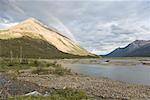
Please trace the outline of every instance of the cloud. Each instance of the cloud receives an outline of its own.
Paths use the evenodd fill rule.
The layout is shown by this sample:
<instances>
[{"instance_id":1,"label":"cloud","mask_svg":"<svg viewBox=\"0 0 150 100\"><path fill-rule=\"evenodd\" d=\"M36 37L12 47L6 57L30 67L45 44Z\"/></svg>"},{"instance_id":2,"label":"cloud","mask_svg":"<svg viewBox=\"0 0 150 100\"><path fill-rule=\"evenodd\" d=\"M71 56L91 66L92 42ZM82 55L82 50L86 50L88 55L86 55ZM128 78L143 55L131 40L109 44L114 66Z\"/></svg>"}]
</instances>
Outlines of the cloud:
<instances>
[{"instance_id":1,"label":"cloud","mask_svg":"<svg viewBox=\"0 0 150 100\"><path fill-rule=\"evenodd\" d=\"M91 51L100 54L105 54L110 52L118 47L122 47L133 41L137 39L150 39L150 12L149 14L150 8L150 1L146 0L139 0L135 1L127 0L121 1L123 0L111 0L107 1L99 0L91 0L87 1L83 0L75 0L71 1L65 0L43 0L45 1L37 0L30 0L32 1L26 0L0 0L0 17L7 19L11 23L18 22L25 19L29 17L34 17L40 20L51 27L57 28L58 30L62 32L69 37L79 42L82 46Z\"/></svg>"},{"instance_id":2,"label":"cloud","mask_svg":"<svg viewBox=\"0 0 150 100\"><path fill-rule=\"evenodd\" d=\"M19 24L17 23L0 23L0 28L8 28L12 26Z\"/></svg>"},{"instance_id":3,"label":"cloud","mask_svg":"<svg viewBox=\"0 0 150 100\"><path fill-rule=\"evenodd\" d=\"M4 18L1 18L0 16L0 29L10 28L9 27L19 24L17 23L19 22L8 22L10 21Z\"/></svg>"}]
</instances>

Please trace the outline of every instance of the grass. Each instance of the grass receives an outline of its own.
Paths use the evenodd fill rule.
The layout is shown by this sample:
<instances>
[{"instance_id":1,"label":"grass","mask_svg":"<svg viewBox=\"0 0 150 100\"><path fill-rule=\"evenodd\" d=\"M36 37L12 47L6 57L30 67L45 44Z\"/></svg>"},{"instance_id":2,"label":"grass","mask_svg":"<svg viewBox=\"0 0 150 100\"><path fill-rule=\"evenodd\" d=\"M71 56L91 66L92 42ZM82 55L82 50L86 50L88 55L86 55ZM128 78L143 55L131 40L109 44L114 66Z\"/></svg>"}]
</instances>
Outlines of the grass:
<instances>
[{"instance_id":1,"label":"grass","mask_svg":"<svg viewBox=\"0 0 150 100\"><path fill-rule=\"evenodd\" d=\"M79 90L68 88L64 89L59 89L54 91L48 96L21 96L9 98L8 100L86 100L90 98L86 95L86 93L80 90Z\"/></svg>"},{"instance_id":2,"label":"grass","mask_svg":"<svg viewBox=\"0 0 150 100\"><path fill-rule=\"evenodd\" d=\"M64 75L68 75L72 74L70 69L65 68L61 66L61 65L54 62L55 63L50 63L46 64L46 67L35 67L37 68L32 70L32 74L39 74L37 75L46 74L53 74L63 76Z\"/></svg>"},{"instance_id":3,"label":"grass","mask_svg":"<svg viewBox=\"0 0 150 100\"><path fill-rule=\"evenodd\" d=\"M16 61L2 60L0 62L0 71L3 72L11 70L15 70L26 69L30 68L32 66L28 63L20 63Z\"/></svg>"},{"instance_id":4,"label":"grass","mask_svg":"<svg viewBox=\"0 0 150 100\"><path fill-rule=\"evenodd\" d=\"M64 75L69 75L71 74L71 70L63 67L55 61L50 63L45 61L33 60L22 59L21 63L19 60L20 59L12 59L14 60L7 59L4 59L0 60L0 72L5 72L12 71L18 75L19 74L19 70L27 69L31 69L31 73L34 74L39 74L37 75L45 74L49 74Z\"/></svg>"},{"instance_id":5,"label":"grass","mask_svg":"<svg viewBox=\"0 0 150 100\"><path fill-rule=\"evenodd\" d=\"M21 59L11 59L13 60L7 59L1 59L0 62L0 71L16 70L27 69L28 69L32 67L36 67L39 65L36 63L40 63L35 60L34 61L26 59L22 59L21 63L20 60Z\"/></svg>"},{"instance_id":6,"label":"grass","mask_svg":"<svg viewBox=\"0 0 150 100\"><path fill-rule=\"evenodd\" d=\"M7 32L9 30L0 29L0 33L3 32Z\"/></svg>"}]
</instances>

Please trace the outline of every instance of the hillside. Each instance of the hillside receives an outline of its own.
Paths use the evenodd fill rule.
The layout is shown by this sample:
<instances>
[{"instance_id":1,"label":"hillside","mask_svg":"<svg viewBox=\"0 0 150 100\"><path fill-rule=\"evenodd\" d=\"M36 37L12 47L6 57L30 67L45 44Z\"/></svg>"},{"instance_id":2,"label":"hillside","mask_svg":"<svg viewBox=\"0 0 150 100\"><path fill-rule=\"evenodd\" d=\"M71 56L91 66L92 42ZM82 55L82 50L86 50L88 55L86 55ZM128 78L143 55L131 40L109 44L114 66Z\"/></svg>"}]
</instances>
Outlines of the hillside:
<instances>
[{"instance_id":1,"label":"hillside","mask_svg":"<svg viewBox=\"0 0 150 100\"><path fill-rule=\"evenodd\" d=\"M142 40L137 40L131 43L127 46L123 48L118 48L113 51L107 55L105 56L110 57L150 57L150 41Z\"/></svg>"},{"instance_id":2,"label":"hillside","mask_svg":"<svg viewBox=\"0 0 150 100\"><path fill-rule=\"evenodd\" d=\"M10 57L11 55L16 58L21 56L19 55L21 54L23 58L74 58L83 57L85 56L82 56L74 55L62 52L52 45L42 40L38 39L33 39L29 37L24 37L20 38L16 38L14 39L2 40L1 38L0 43L1 49L0 47L1 52L0 53L0 57ZM87 56L84 57L88 57L89 56Z\"/></svg>"},{"instance_id":3,"label":"hillside","mask_svg":"<svg viewBox=\"0 0 150 100\"><path fill-rule=\"evenodd\" d=\"M63 35L57 31L49 28L48 27L37 20L33 18L31 18L22 22L17 25L10 28L6 30L1 30L0 33L0 47L1 45L0 52L0 56L4 57L9 56L10 56L10 51L13 51L14 55L14 56L18 56L19 48L21 47L23 51L23 55L26 57L50 58L56 58L81 57L92 57L96 56L90 53L86 50L70 39Z\"/></svg>"}]
</instances>

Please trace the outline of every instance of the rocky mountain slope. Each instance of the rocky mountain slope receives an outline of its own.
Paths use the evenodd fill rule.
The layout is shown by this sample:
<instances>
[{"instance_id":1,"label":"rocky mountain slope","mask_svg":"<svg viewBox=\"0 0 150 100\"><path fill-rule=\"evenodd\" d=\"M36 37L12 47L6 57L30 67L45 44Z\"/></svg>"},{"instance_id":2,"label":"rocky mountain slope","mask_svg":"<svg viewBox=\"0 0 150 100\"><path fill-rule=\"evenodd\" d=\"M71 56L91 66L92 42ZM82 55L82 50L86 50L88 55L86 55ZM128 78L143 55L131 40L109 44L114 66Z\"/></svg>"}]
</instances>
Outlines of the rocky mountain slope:
<instances>
[{"instance_id":1,"label":"rocky mountain slope","mask_svg":"<svg viewBox=\"0 0 150 100\"><path fill-rule=\"evenodd\" d=\"M150 40L146 41L147 40L137 40L133 42L127 46L123 48L118 48L113 51L107 55L105 56L112 57L150 57Z\"/></svg>"},{"instance_id":2,"label":"rocky mountain slope","mask_svg":"<svg viewBox=\"0 0 150 100\"><path fill-rule=\"evenodd\" d=\"M42 57L48 58L46 57L49 56L50 58L54 58L59 55L59 57L67 54L70 56L71 55L75 57L78 56L95 56L86 50L81 47L76 43L63 35L57 31L49 28L48 27L37 20L33 18L31 18L22 22L17 25L12 27L7 30L1 30L0 33L0 42L1 48L0 56L6 56L10 55L10 51L14 52L15 55L19 47L22 47L24 51L25 52L23 52L24 56L29 56L30 54L30 57L36 56L43 55ZM24 54L26 51L27 53L28 54ZM65 55L64 57L66 57ZM10 45L11 44L13 45ZM33 53L30 53L31 52Z\"/></svg>"}]
</instances>

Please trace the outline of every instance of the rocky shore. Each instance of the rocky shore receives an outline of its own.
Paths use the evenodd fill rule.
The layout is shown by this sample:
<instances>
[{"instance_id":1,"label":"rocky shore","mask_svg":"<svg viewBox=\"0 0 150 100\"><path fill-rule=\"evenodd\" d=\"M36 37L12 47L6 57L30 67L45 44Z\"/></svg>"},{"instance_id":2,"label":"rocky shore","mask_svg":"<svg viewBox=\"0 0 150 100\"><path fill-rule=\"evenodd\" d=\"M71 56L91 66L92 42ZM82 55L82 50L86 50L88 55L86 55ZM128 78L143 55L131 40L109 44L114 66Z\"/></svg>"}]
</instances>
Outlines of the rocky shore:
<instances>
[{"instance_id":1,"label":"rocky shore","mask_svg":"<svg viewBox=\"0 0 150 100\"><path fill-rule=\"evenodd\" d=\"M137 57L138 58L131 57L127 58L129 57L125 58L119 58L115 57L117 58L93 58L89 59L91 58L85 59L46 59L48 60L44 59L40 59L40 61L54 62L55 61L61 64L103 64L107 65L105 64L110 65L108 64L115 65L140 65L138 64L148 65L149 67L150 63L150 58L148 57L146 58L145 56L144 58L140 57L139 58Z\"/></svg>"},{"instance_id":2,"label":"rocky shore","mask_svg":"<svg viewBox=\"0 0 150 100\"><path fill-rule=\"evenodd\" d=\"M18 77L19 80L27 81L29 82L38 84L39 86L51 88L56 89L62 89L67 88L80 89L86 91L88 95L92 96L98 100L100 99L115 100L146 100L150 99L150 86L146 86L133 84L123 83L125 82L114 81L106 78L98 77L100 78L86 76L76 75L67 75L63 76L49 75L23 75L23 74Z\"/></svg>"},{"instance_id":3,"label":"rocky shore","mask_svg":"<svg viewBox=\"0 0 150 100\"><path fill-rule=\"evenodd\" d=\"M39 91L40 93L44 93L45 91L49 91L49 89L45 87L37 85L36 83L32 83L28 81L18 80L11 76L14 76L12 75L7 74L3 73L0 73L0 100L3 99L1 100L5 99L4 100L9 97L19 95L23 95L30 92L35 91Z\"/></svg>"}]
</instances>

